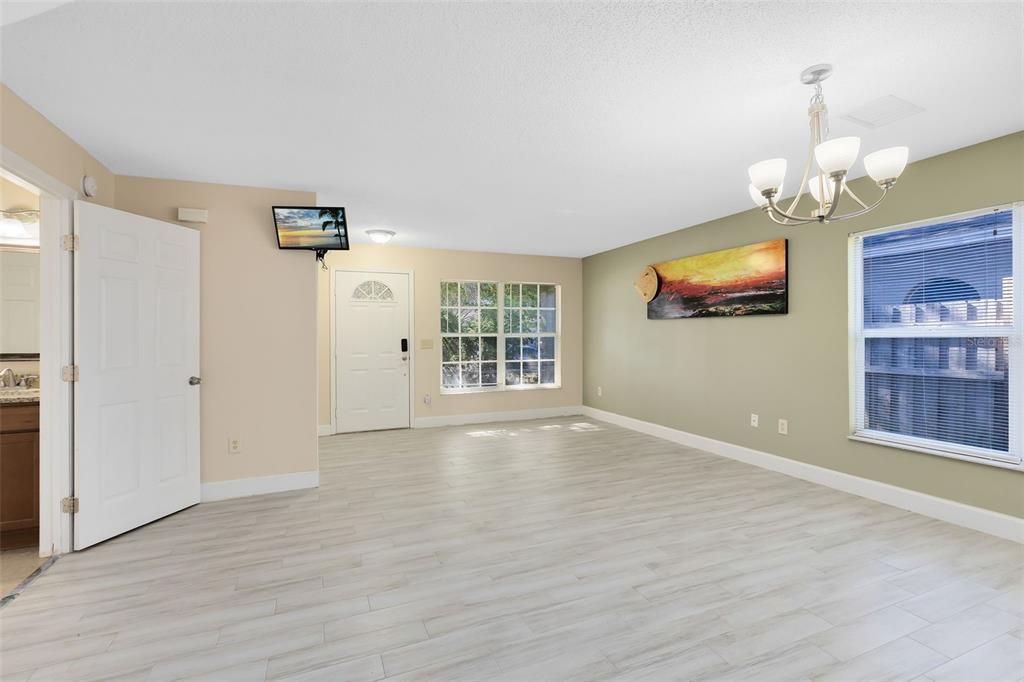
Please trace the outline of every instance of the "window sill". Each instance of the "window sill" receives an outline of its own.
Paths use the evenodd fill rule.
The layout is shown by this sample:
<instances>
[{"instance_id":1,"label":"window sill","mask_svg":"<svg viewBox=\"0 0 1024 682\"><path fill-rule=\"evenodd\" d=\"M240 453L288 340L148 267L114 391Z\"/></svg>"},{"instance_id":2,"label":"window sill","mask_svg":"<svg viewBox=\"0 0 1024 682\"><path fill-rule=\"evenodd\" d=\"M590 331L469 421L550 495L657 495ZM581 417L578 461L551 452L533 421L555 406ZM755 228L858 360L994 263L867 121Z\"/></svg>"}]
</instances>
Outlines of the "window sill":
<instances>
[{"instance_id":1,"label":"window sill","mask_svg":"<svg viewBox=\"0 0 1024 682\"><path fill-rule=\"evenodd\" d=\"M1024 472L1024 463L1002 460L930 447L924 443L917 444L912 442L891 439L855 433L848 436L849 440L943 457L1011 470Z\"/></svg>"},{"instance_id":2,"label":"window sill","mask_svg":"<svg viewBox=\"0 0 1024 682\"><path fill-rule=\"evenodd\" d=\"M563 387L559 384L539 384L535 385L526 385L483 387L479 387L455 389L440 389L440 395L456 395L488 393L512 392L542 390L557 390Z\"/></svg>"}]
</instances>

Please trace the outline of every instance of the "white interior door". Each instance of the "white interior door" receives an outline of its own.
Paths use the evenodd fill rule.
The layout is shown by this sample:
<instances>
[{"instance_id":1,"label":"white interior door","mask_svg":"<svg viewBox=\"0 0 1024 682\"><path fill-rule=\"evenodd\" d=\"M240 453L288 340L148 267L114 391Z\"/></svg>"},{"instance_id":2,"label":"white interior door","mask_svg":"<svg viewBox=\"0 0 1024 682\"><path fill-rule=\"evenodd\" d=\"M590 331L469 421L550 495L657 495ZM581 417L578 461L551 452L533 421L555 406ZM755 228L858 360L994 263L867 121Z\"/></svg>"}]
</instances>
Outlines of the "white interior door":
<instances>
[{"instance_id":1,"label":"white interior door","mask_svg":"<svg viewBox=\"0 0 1024 682\"><path fill-rule=\"evenodd\" d=\"M74 548L79 550L199 502L199 231L84 202L75 201L75 229L80 241L75 261L75 356L80 375L75 386L75 493L80 505L75 518Z\"/></svg>"},{"instance_id":2,"label":"white interior door","mask_svg":"<svg viewBox=\"0 0 1024 682\"><path fill-rule=\"evenodd\" d=\"M350 432L410 427L410 387L409 278L408 274L335 271L335 351L336 423L338 432Z\"/></svg>"}]
</instances>

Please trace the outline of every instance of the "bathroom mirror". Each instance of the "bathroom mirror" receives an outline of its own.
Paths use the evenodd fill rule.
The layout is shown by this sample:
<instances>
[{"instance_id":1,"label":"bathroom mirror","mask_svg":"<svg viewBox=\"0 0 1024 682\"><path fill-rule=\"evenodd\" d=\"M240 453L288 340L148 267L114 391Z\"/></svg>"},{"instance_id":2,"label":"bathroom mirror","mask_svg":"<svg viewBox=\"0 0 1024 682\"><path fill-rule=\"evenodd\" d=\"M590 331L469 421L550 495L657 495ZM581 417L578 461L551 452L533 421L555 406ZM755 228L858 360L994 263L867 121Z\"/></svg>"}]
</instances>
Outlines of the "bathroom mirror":
<instances>
[{"instance_id":1,"label":"bathroom mirror","mask_svg":"<svg viewBox=\"0 0 1024 682\"><path fill-rule=\"evenodd\" d=\"M39 270L39 248L0 246L0 360L39 359L40 319Z\"/></svg>"}]
</instances>

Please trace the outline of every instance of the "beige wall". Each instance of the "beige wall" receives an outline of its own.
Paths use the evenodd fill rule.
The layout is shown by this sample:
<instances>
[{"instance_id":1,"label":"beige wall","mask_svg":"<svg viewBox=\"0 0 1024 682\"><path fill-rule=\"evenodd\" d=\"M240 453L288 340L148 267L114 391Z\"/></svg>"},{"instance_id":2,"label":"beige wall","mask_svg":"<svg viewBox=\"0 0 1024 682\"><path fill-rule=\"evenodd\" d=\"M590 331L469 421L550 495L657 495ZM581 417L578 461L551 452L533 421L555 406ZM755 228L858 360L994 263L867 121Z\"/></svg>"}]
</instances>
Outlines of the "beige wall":
<instances>
[{"instance_id":1,"label":"beige wall","mask_svg":"<svg viewBox=\"0 0 1024 682\"><path fill-rule=\"evenodd\" d=\"M349 252L328 253L327 265L360 269L389 268L414 271L415 302L414 306L415 332L411 342L415 357L414 393L416 418L581 405L582 379L582 265L580 259L408 248L359 244ZM481 279L499 281L528 281L560 284L561 298L562 388L449 395L440 395L440 375L439 286L442 279ZM330 382L330 275L322 270L319 279L319 319L318 326L320 371L319 394L319 421L323 426L331 423ZM420 342L425 339L433 340L433 350L420 350ZM423 395L431 394L431 405L424 404Z\"/></svg>"},{"instance_id":2,"label":"beige wall","mask_svg":"<svg viewBox=\"0 0 1024 682\"><path fill-rule=\"evenodd\" d=\"M274 204L315 204L315 195L310 193L115 176L85 150L0 83L0 144L63 183L77 189L84 174L95 176L99 185L98 203L173 222L178 207L207 208L211 221L201 228L201 366L203 375L201 457L201 479L205 482L317 470L316 407L316 274L311 254L278 252L270 208ZM228 437L241 438L243 453L228 455Z\"/></svg>"},{"instance_id":3,"label":"beige wall","mask_svg":"<svg viewBox=\"0 0 1024 682\"><path fill-rule=\"evenodd\" d=\"M115 178L112 172L4 85L0 82L0 144L71 188L80 190L82 176L91 174L97 181L99 190L94 202L113 207L115 198Z\"/></svg>"},{"instance_id":4,"label":"beige wall","mask_svg":"<svg viewBox=\"0 0 1024 682\"><path fill-rule=\"evenodd\" d=\"M38 210L40 205L38 194L16 184L5 178L0 177L0 209L6 210L21 209L34 209Z\"/></svg>"},{"instance_id":5,"label":"beige wall","mask_svg":"<svg viewBox=\"0 0 1024 682\"><path fill-rule=\"evenodd\" d=\"M80 189L82 177L87 174L96 178L99 189L98 196L90 200L109 206L113 206L115 193L115 179L113 174L90 154L14 93L4 84L0 82L0 145L28 161L47 174L73 189ZM32 195L22 188L0 178L3 207L23 207ZM3 364L20 373L39 373L39 362L12 362ZM38 208L38 197L34 197L34 204Z\"/></svg>"},{"instance_id":6,"label":"beige wall","mask_svg":"<svg viewBox=\"0 0 1024 682\"><path fill-rule=\"evenodd\" d=\"M278 251L271 211L273 205L316 205L313 193L117 176L117 209L176 223L177 207L207 208L210 221L204 225L184 224L201 231L201 364L202 380L201 478L207 482L317 470L316 379L316 265L312 253ZM228 453L228 438L240 438L242 453Z\"/></svg>"},{"instance_id":7,"label":"beige wall","mask_svg":"<svg viewBox=\"0 0 1024 682\"><path fill-rule=\"evenodd\" d=\"M1024 199L1024 133L1019 133L912 164L886 202L873 213L848 223L785 228L774 225L755 209L584 259L584 400L586 405L918 491L1017 516L1024 516L1024 473L848 440L847 233L950 214ZM781 237L789 238L790 313L786 316L650 321L631 282L645 265L666 259ZM878 190L862 180L850 184L861 197L875 196ZM779 418L789 419L789 436L778 435L774 426ZM761 428L749 428L749 413L760 414ZM745 194L744 179L737 177L737 192Z\"/></svg>"}]
</instances>

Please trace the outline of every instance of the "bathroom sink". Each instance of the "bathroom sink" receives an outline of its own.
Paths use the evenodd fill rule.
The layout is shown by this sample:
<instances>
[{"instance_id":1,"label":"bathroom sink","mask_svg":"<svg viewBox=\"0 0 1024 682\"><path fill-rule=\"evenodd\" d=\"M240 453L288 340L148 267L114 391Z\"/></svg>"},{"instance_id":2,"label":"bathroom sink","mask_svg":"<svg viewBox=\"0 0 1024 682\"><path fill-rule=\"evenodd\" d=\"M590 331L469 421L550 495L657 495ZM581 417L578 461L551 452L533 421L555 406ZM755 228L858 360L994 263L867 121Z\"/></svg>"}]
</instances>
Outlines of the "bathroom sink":
<instances>
[{"instance_id":1,"label":"bathroom sink","mask_svg":"<svg viewBox=\"0 0 1024 682\"><path fill-rule=\"evenodd\" d=\"M40 397L40 390L37 388L12 387L14 388L0 388L0 403L38 402Z\"/></svg>"}]
</instances>

